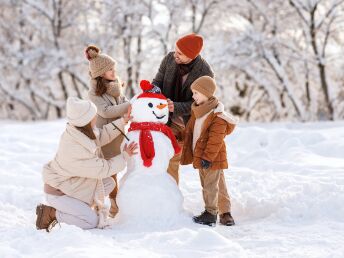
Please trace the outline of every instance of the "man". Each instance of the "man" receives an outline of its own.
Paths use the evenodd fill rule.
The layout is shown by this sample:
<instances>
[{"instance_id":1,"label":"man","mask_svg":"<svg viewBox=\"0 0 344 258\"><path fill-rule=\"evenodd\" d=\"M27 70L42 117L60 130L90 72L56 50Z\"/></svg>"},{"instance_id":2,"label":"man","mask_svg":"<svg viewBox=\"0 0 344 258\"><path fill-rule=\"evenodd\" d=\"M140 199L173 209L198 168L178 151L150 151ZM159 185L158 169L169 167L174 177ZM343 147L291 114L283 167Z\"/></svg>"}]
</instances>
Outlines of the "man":
<instances>
[{"instance_id":1,"label":"man","mask_svg":"<svg viewBox=\"0 0 344 258\"><path fill-rule=\"evenodd\" d=\"M170 119L169 124L181 147L183 147L183 136L186 125L191 115L191 105L193 101L192 97L191 84L197 79L203 76L209 76L214 78L214 74L210 66L200 55L203 45L203 39L200 35L194 34L189 34L177 40L175 47L175 51L170 53L165 56L161 63L158 71L152 83L161 89L162 93L168 98L168 103L170 114ZM218 205L221 224L227 225L228 218L226 216L230 211L231 206L229 196L223 193L224 176L219 183ZM179 184L179 171L181 156L182 151L171 159L168 168L168 172Z\"/></svg>"},{"instance_id":2,"label":"man","mask_svg":"<svg viewBox=\"0 0 344 258\"><path fill-rule=\"evenodd\" d=\"M198 78L206 75L214 78L214 74L210 66L200 55L200 53L203 47L203 39L200 35L194 34L189 34L177 40L175 47L175 51L167 54L161 62L159 70L152 83L161 89L163 94L168 98L168 104L170 113L170 119L169 124L179 143L182 148L183 142L182 136L186 125L191 115L192 93L190 86ZM168 172L175 180L179 184L179 172L181 152L172 158L169 163Z\"/></svg>"}]
</instances>

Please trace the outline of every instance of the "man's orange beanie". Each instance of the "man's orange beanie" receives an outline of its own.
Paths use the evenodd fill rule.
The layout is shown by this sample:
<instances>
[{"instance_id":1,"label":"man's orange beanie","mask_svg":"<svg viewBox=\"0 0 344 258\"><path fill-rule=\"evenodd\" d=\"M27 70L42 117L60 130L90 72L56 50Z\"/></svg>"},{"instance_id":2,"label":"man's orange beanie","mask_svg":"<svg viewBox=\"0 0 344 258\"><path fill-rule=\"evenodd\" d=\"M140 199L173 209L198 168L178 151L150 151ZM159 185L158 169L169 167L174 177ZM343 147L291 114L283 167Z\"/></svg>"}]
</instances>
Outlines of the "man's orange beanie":
<instances>
[{"instance_id":1,"label":"man's orange beanie","mask_svg":"<svg viewBox=\"0 0 344 258\"><path fill-rule=\"evenodd\" d=\"M192 33L193 34L189 34L179 39L176 43L177 46L182 53L188 57L192 59L194 59L198 56L202 49L203 45L203 40L202 36Z\"/></svg>"}]
</instances>

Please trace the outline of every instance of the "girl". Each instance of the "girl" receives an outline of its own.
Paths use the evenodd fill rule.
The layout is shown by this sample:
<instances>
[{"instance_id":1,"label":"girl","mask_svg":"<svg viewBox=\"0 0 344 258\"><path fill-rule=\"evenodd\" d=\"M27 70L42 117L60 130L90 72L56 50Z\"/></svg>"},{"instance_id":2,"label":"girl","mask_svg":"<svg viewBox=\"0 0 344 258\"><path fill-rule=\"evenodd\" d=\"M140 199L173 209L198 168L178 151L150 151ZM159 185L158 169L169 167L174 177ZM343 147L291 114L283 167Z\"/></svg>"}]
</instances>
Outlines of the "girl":
<instances>
[{"instance_id":1,"label":"girl","mask_svg":"<svg viewBox=\"0 0 344 258\"><path fill-rule=\"evenodd\" d=\"M115 183L111 176L123 170L126 164L125 160L132 155L136 154L137 144L132 143L124 147L123 153L117 155L111 159L104 159L103 155L100 148L112 141L121 134L120 130L123 130L130 117L126 116L111 123L104 126L103 129L97 129L95 125L97 121L97 110L94 104L89 101L79 99L79 98L72 97L67 99L67 117L68 121L65 132L62 134L56 156L51 162L44 166L43 173L44 189L49 206L41 204L37 206L36 210L37 218L36 223L37 229L46 229L48 232L57 222L61 222L77 226L83 229L89 229L97 227L102 228L106 226L107 211L104 207L104 197L108 195L115 187Z\"/></svg>"},{"instance_id":2,"label":"girl","mask_svg":"<svg viewBox=\"0 0 344 258\"><path fill-rule=\"evenodd\" d=\"M90 87L88 95L90 100L97 106L97 122L96 126L100 128L124 115L128 110L130 104L123 94L123 84L120 80L115 71L116 61L107 55L102 53L98 47L92 45L87 47L85 51L86 56L89 61L89 73L91 77L90 83ZM101 148L105 159L109 159L114 157L120 153L120 146L124 136L122 135ZM116 197L118 189L116 174L113 177L116 183L116 187L110 194L110 199L111 205L110 212L110 216L113 217L118 213L118 207L116 203Z\"/></svg>"}]
</instances>

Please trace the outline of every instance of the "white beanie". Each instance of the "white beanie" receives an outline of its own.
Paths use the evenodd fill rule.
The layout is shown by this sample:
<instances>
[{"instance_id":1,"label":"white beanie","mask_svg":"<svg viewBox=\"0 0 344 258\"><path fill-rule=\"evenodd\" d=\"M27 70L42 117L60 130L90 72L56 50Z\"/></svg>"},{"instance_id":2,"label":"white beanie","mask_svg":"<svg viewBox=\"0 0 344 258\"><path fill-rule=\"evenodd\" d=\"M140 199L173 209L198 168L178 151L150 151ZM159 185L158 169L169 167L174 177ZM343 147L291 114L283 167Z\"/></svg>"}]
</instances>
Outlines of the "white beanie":
<instances>
[{"instance_id":1,"label":"white beanie","mask_svg":"<svg viewBox=\"0 0 344 258\"><path fill-rule=\"evenodd\" d=\"M78 127L82 127L86 125L90 122L91 122L97 113L97 109L95 105L91 102L87 100L83 100L79 98L75 97L69 97L67 100L66 110L68 122L73 125Z\"/></svg>"}]
</instances>

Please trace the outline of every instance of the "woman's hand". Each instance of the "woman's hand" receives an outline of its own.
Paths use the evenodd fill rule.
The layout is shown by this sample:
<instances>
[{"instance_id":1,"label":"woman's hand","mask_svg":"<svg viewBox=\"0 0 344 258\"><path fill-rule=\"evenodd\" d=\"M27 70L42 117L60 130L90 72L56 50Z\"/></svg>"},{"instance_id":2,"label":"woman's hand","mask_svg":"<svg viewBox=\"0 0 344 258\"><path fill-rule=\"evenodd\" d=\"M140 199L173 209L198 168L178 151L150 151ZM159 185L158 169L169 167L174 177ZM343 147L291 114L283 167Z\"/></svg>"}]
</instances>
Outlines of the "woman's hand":
<instances>
[{"instance_id":1,"label":"woman's hand","mask_svg":"<svg viewBox=\"0 0 344 258\"><path fill-rule=\"evenodd\" d=\"M123 119L125 123L128 123L133 117L131 115L132 106L130 105L129 105L127 113L123 116Z\"/></svg>"},{"instance_id":2,"label":"woman's hand","mask_svg":"<svg viewBox=\"0 0 344 258\"><path fill-rule=\"evenodd\" d=\"M131 142L129 145L125 144L123 150L123 151L127 153L129 157L133 156L134 155L138 153L134 151L137 150L138 146L138 144L134 142Z\"/></svg>"}]
</instances>

